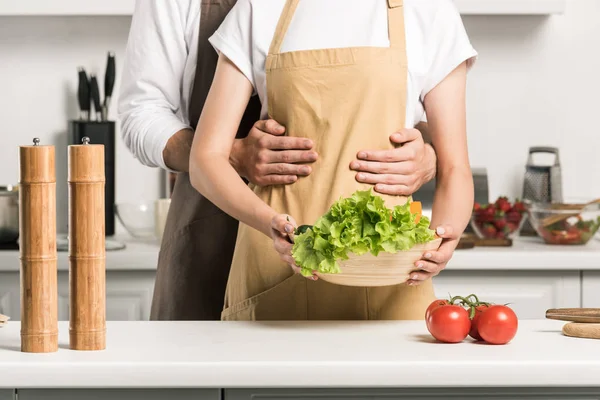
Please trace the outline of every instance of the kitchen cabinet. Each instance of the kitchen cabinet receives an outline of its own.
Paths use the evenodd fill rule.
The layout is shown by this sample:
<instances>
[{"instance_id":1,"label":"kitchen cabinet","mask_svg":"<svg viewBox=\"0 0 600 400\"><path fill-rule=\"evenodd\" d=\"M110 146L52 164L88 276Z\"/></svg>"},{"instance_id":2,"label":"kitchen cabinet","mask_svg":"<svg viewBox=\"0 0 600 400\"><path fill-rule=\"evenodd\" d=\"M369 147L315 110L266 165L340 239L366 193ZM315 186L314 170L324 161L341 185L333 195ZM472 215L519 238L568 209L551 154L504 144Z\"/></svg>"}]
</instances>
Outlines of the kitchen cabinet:
<instances>
[{"instance_id":1,"label":"kitchen cabinet","mask_svg":"<svg viewBox=\"0 0 600 400\"><path fill-rule=\"evenodd\" d=\"M566 6L566 0L453 0L462 15L541 15L560 14L564 13Z\"/></svg>"},{"instance_id":2,"label":"kitchen cabinet","mask_svg":"<svg viewBox=\"0 0 600 400\"><path fill-rule=\"evenodd\" d=\"M545 311L550 308L593 306L600 307L600 271L584 271L584 280L580 279L582 272L577 270L526 271L512 270L470 270L466 269L454 270L449 268L433 279L437 297L445 298L449 295L467 295L473 293L488 301L500 304L510 303L521 319L545 319ZM107 320L124 321L136 321L149 319L155 277L156 272L150 269L131 271L109 270L106 276L106 304ZM19 276L18 272L0 272L0 313L10 316L12 320L20 320L20 307ZM68 320L68 271L59 271L59 320Z\"/></svg>"},{"instance_id":3,"label":"kitchen cabinet","mask_svg":"<svg viewBox=\"0 0 600 400\"><path fill-rule=\"evenodd\" d=\"M4 390L0 389L0 400L14 400L15 398L15 394L13 390Z\"/></svg>"},{"instance_id":4,"label":"kitchen cabinet","mask_svg":"<svg viewBox=\"0 0 600 400\"><path fill-rule=\"evenodd\" d=\"M88 15L101 16L131 16L135 7L135 0L98 0L92 1L70 0L0 0L0 16L6 15L13 16L84 16ZM561 14L565 12L566 0L453 0L462 15L540 15Z\"/></svg>"},{"instance_id":5,"label":"kitchen cabinet","mask_svg":"<svg viewBox=\"0 0 600 400\"><path fill-rule=\"evenodd\" d=\"M358 400L367 400L417 398L421 400L439 400L452 398L461 399L475 399L479 400L486 399L502 400L517 399L532 399L563 400L575 398L579 400L599 400L600 390L570 389L554 389L534 388L512 389L480 389L476 388L428 389L363 389L280 389L226 390L224 400L266 400L270 399L291 400L343 400L347 399Z\"/></svg>"},{"instance_id":6,"label":"kitchen cabinet","mask_svg":"<svg viewBox=\"0 0 600 400\"><path fill-rule=\"evenodd\" d=\"M149 319L155 276L155 271L151 270L127 271L111 270L106 272L106 319L114 321L137 321ZM0 313L11 317L12 322L20 320L20 288L18 272L0 272ZM65 321L69 319L69 284L68 271L58 271L58 320Z\"/></svg>"},{"instance_id":7,"label":"kitchen cabinet","mask_svg":"<svg viewBox=\"0 0 600 400\"><path fill-rule=\"evenodd\" d=\"M582 307L589 308L600 308L600 271L583 271L582 288Z\"/></svg>"},{"instance_id":8,"label":"kitchen cabinet","mask_svg":"<svg viewBox=\"0 0 600 400\"><path fill-rule=\"evenodd\" d=\"M0 0L0 15L19 16L83 16L87 15L106 16L128 16L132 15L135 5L135 0L95 0L91 1L71 0L54 0L50 1L44 0Z\"/></svg>"},{"instance_id":9,"label":"kitchen cabinet","mask_svg":"<svg viewBox=\"0 0 600 400\"><path fill-rule=\"evenodd\" d=\"M486 270L476 271L447 269L434 278L435 294L441 298L446 298L450 295L459 295L466 296L473 293L483 300L494 303L503 304L509 303L520 319L545 319L545 311L551 308L580 307L581 301L581 291L580 271L518 271Z\"/></svg>"},{"instance_id":10,"label":"kitchen cabinet","mask_svg":"<svg viewBox=\"0 0 600 400\"><path fill-rule=\"evenodd\" d=\"M20 277L18 273L10 272L0 272L0 314L7 315L13 320L20 320Z\"/></svg>"},{"instance_id":11,"label":"kitchen cabinet","mask_svg":"<svg viewBox=\"0 0 600 400\"><path fill-rule=\"evenodd\" d=\"M220 389L171 389L167 390L135 389L71 389L67 390L57 389L24 389L18 391L19 400L78 400L82 399L91 400L160 400L164 399L175 400L220 400ZM0 400L3 400L0 394Z\"/></svg>"}]
</instances>

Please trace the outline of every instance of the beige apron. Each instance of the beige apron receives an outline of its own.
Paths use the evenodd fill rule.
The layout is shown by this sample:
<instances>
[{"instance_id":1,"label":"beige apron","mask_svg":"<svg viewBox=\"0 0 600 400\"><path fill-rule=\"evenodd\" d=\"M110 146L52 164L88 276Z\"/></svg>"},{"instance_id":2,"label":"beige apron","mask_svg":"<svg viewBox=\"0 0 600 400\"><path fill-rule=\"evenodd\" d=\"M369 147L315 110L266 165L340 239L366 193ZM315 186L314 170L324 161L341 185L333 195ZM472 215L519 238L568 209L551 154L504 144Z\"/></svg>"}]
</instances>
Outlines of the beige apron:
<instances>
[{"instance_id":1,"label":"beige apron","mask_svg":"<svg viewBox=\"0 0 600 400\"><path fill-rule=\"evenodd\" d=\"M388 135L405 127L407 71L403 0L388 0L389 48L362 47L288 52L280 54L280 48L299 0L288 0L282 12L266 62L269 116L284 125L291 136L308 137L314 140L319 157L310 176L301 178L293 185L262 188L251 186L256 194L278 212L292 215L299 224L313 224L339 198L372 187L358 182L348 166L361 149L393 149ZM435 299L431 279L418 286L401 285L377 288L364 288L337 286L320 280L315 282L293 274L291 268L281 261L268 237L244 224L240 224L225 297L224 320L320 320L423 319L427 305ZM388 197L385 202L390 206L406 203L406 197Z\"/></svg>"}]
</instances>

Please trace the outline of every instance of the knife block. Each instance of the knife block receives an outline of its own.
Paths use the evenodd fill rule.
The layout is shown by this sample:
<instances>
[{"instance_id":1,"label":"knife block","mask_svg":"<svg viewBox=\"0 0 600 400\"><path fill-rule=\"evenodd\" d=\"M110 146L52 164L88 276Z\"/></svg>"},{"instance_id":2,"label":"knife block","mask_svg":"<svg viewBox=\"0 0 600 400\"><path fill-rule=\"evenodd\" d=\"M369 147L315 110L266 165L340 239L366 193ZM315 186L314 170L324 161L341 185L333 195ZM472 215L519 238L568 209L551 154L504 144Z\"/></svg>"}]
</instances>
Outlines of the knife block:
<instances>
[{"instance_id":1,"label":"knife block","mask_svg":"<svg viewBox=\"0 0 600 400\"><path fill-rule=\"evenodd\" d=\"M85 137L83 145L71 145L68 149L69 220L69 317L70 350L105 350L106 312L105 249L104 186L105 182L104 169L104 145L88 144L89 139Z\"/></svg>"},{"instance_id":2,"label":"knife block","mask_svg":"<svg viewBox=\"0 0 600 400\"><path fill-rule=\"evenodd\" d=\"M104 223L106 236L113 236L115 233L115 188L116 184L115 177L115 121L88 121L74 120L69 122L69 145L80 145L84 137L88 137L91 143L104 145L104 160L105 194L104 201L105 207L105 218Z\"/></svg>"},{"instance_id":3,"label":"knife block","mask_svg":"<svg viewBox=\"0 0 600 400\"><path fill-rule=\"evenodd\" d=\"M56 220L56 187L55 164L55 146L39 146L39 139L34 139L34 146L21 146L19 152L20 174L19 180L20 260L21 332L21 351L31 353L48 353L58 351L58 296L57 273Z\"/></svg>"}]
</instances>

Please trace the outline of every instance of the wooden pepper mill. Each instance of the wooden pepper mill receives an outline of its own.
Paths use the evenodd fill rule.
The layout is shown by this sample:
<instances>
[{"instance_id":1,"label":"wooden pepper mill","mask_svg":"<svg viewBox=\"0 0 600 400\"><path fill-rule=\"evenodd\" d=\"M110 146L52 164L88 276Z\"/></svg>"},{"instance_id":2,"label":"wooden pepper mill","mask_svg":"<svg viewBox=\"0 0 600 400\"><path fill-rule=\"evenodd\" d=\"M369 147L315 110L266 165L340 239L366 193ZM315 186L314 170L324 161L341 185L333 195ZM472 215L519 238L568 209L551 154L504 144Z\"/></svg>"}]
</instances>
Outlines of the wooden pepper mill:
<instances>
[{"instance_id":1,"label":"wooden pepper mill","mask_svg":"<svg viewBox=\"0 0 600 400\"><path fill-rule=\"evenodd\" d=\"M20 258L21 262L20 276L21 318L21 351L35 353L58 352L58 305L56 227L56 197L55 152L54 146L39 146L40 139L35 138L33 146L21 146L19 153L20 170L19 187Z\"/></svg>"},{"instance_id":2,"label":"wooden pepper mill","mask_svg":"<svg viewBox=\"0 0 600 400\"><path fill-rule=\"evenodd\" d=\"M89 145L89 138L85 137L82 145L71 145L68 150L69 220L69 264L70 350L105 350L106 321L105 276L105 219L104 194L105 186L104 145Z\"/></svg>"}]
</instances>

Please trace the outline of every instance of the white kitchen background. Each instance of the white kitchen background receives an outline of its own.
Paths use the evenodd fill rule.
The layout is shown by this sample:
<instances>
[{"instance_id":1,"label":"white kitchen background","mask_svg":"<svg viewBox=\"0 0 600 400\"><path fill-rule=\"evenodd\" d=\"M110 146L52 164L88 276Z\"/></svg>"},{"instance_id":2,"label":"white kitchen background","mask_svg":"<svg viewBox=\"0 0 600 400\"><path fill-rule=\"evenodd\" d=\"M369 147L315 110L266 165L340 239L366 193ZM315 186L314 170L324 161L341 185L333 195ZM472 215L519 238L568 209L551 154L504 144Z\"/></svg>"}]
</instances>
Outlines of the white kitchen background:
<instances>
[{"instance_id":1,"label":"white kitchen background","mask_svg":"<svg viewBox=\"0 0 600 400\"><path fill-rule=\"evenodd\" d=\"M594 122L600 108L600 0L567 0L566 14L553 16L464 16L465 26L480 57L469 78L468 103L468 129L471 164L488 168L491 198L503 194L519 196L528 147L535 145L551 145L560 147L565 195L590 198L600 193L600 132ZM76 69L80 64L103 79L107 51L116 51L118 73L121 69L130 21L127 16L89 17L0 17L0 184L16 183L18 179L18 146L31 143L33 137L40 137L43 143L57 144L57 178L59 231L66 232L67 207L66 164L66 142L67 120L77 116ZM162 186L159 171L140 165L118 139L116 197L118 202L152 201L159 196ZM116 98L110 109L112 118L116 118ZM119 75L115 91L119 91Z\"/></svg>"}]
</instances>

